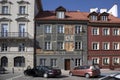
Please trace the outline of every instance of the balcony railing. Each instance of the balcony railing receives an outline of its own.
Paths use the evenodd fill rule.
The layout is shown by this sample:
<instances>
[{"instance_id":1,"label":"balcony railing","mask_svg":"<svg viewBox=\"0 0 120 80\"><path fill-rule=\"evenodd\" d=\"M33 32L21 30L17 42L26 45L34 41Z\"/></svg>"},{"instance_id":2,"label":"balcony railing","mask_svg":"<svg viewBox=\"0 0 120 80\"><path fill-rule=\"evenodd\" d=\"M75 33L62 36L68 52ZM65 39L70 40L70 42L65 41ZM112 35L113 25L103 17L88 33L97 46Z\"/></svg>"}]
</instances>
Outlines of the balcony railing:
<instances>
[{"instance_id":1,"label":"balcony railing","mask_svg":"<svg viewBox=\"0 0 120 80\"><path fill-rule=\"evenodd\" d=\"M3 39L8 38L6 39L11 38L30 38L31 37L28 32L23 32L25 33L19 32L0 32L0 39Z\"/></svg>"}]
</instances>

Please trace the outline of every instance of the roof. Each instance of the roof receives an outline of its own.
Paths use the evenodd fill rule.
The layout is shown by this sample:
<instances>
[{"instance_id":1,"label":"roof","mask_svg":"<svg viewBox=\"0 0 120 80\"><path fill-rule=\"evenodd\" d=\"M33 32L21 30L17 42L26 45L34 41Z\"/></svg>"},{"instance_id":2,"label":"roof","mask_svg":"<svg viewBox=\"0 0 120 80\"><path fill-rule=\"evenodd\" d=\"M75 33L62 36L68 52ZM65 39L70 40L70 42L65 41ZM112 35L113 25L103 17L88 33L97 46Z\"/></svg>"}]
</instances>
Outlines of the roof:
<instances>
[{"instance_id":1,"label":"roof","mask_svg":"<svg viewBox=\"0 0 120 80\"><path fill-rule=\"evenodd\" d=\"M89 13L85 12L71 11L69 11L65 12L65 18L63 19L58 19L56 16L56 12L54 11L42 11L44 12L39 12L35 18L35 20L88 20L87 16L88 16Z\"/></svg>"},{"instance_id":2,"label":"roof","mask_svg":"<svg viewBox=\"0 0 120 80\"><path fill-rule=\"evenodd\" d=\"M57 20L62 21L70 21L68 20L75 21L81 20L80 21L84 20L82 21L86 20L84 21L89 20L89 15L92 13L87 12L73 11L66 11L65 14L65 18L64 19L60 19L56 17L56 12L54 11L42 11L44 12L40 12L36 15L35 20L39 20L43 21L41 20L45 21L43 20L49 21L53 20L56 21L54 20L59 21ZM99 20L97 21L93 21L95 22L102 23L100 22L105 23L120 23L120 18L114 17L113 15L109 14L108 17L108 21L104 21L104 22ZM90 22L92 22L91 20Z\"/></svg>"}]
</instances>

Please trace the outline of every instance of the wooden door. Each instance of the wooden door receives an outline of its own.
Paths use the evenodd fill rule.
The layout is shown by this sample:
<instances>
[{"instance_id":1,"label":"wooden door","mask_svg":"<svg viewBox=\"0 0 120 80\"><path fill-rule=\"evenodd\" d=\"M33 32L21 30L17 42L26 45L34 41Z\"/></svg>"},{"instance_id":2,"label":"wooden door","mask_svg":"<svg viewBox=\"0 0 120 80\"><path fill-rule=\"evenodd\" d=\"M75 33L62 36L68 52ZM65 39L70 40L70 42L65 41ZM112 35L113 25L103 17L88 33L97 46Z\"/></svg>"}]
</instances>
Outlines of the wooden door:
<instances>
[{"instance_id":1,"label":"wooden door","mask_svg":"<svg viewBox=\"0 0 120 80\"><path fill-rule=\"evenodd\" d=\"M65 70L70 70L70 59L65 59L65 63L64 61L65 65L64 63L65 67Z\"/></svg>"}]
</instances>

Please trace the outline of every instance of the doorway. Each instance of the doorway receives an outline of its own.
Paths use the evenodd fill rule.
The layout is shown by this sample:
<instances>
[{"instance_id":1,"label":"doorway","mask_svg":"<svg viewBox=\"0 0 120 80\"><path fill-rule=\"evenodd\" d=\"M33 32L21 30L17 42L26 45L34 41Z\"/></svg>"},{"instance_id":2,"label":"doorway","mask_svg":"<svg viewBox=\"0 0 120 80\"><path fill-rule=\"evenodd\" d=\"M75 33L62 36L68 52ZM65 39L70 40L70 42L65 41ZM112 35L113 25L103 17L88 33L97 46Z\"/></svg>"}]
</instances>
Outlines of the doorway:
<instances>
[{"instance_id":1,"label":"doorway","mask_svg":"<svg viewBox=\"0 0 120 80\"><path fill-rule=\"evenodd\" d=\"M65 59L64 66L65 64L65 70L70 70L70 59Z\"/></svg>"}]
</instances>

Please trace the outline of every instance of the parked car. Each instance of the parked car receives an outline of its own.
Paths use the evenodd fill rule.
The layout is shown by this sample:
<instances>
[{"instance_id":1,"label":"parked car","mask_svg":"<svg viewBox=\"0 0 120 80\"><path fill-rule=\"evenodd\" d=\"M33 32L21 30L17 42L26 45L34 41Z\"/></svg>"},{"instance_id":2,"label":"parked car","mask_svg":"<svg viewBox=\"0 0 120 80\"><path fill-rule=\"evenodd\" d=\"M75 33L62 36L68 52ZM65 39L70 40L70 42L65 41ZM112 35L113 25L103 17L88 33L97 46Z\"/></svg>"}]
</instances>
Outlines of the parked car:
<instances>
[{"instance_id":1,"label":"parked car","mask_svg":"<svg viewBox=\"0 0 120 80\"><path fill-rule=\"evenodd\" d=\"M100 80L120 80L120 73L115 73L117 74L109 75L99 79Z\"/></svg>"},{"instance_id":2,"label":"parked car","mask_svg":"<svg viewBox=\"0 0 120 80\"><path fill-rule=\"evenodd\" d=\"M41 76L46 78L49 77L54 77L62 75L61 74L61 70L56 68L53 68L49 66L38 66L34 67L35 68L25 70L24 73L25 75L34 76Z\"/></svg>"},{"instance_id":3,"label":"parked car","mask_svg":"<svg viewBox=\"0 0 120 80\"><path fill-rule=\"evenodd\" d=\"M85 76L87 78L98 76L101 74L99 67L95 65L89 66L91 65L86 65L84 66L80 66L73 68L75 69L70 70L69 75L71 76L75 75L80 76Z\"/></svg>"}]
</instances>

